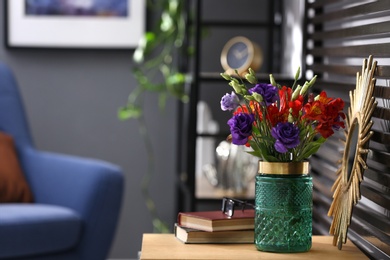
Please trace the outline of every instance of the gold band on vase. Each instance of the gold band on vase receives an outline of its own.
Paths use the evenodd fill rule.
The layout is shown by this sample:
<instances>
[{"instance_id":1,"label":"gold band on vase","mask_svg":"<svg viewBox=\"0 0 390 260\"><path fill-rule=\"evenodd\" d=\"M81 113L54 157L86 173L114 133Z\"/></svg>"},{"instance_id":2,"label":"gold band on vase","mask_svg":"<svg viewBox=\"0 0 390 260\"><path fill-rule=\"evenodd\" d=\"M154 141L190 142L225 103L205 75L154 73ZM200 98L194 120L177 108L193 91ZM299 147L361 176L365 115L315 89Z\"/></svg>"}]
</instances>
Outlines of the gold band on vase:
<instances>
[{"instance_id":1,"label":"gold band on vase","mask_svg":"<svg viewBox=\"0 0 390 260\"><path fill-rule=\"evenodd\" d=\"M264 174L285 175L301 175L308 174L309 172L309 163L308 161L300 162L271 162L259 161L258 168L258 174Z\"/></svg>"}]
</instances>

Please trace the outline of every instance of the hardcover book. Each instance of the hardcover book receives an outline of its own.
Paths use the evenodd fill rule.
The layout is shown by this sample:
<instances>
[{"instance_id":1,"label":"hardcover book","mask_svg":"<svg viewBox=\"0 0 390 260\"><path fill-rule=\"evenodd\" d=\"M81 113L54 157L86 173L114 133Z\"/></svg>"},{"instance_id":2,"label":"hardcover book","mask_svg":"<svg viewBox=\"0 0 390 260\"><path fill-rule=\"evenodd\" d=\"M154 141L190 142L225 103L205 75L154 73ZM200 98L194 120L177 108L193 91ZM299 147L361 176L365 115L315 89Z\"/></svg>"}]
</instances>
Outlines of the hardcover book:
<instances>
[{"instance_id":1,"label":"hardcover book","mask_svg":"<svg viewBox=\"0 0 390 260\"><path fill-rule=\"evenodd\" d=\"M210 211L188 212L179 212L178 217L177 223L182 227L190 228L199 230L212 232L217 231L222 231L243 230L254 229L254 217L255 211L252 209L247 209L243 211L239 210L235 211L233 216L229 217L221 211Z\"/></svg>"},{"instance_id":2,"label":"hardcover book","mask_svg":"<svg viewBox=\"0 0 390 260\"><path fill-rule=\"evenodd\" d=\"M193 243L197 244L206 243L254 243L254 229L248 230L242 230L224 231L212 232L202 231L194 229L182 227L176 223L174 229L174 233L176 238L182 242L187 244Z\"/></svg>"}]
</instances>

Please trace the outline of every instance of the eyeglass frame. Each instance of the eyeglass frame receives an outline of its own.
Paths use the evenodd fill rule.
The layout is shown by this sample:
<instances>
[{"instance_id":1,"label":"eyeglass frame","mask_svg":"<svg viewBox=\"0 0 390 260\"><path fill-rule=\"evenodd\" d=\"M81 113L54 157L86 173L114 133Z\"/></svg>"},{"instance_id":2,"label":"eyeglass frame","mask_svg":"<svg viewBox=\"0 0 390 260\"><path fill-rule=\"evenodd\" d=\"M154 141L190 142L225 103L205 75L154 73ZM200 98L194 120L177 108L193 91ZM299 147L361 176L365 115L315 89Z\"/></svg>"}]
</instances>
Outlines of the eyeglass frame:
<instances>
[{"instance_id":1,"label":"eyeglass frame","mask_svg":"<svg viewBox=\"0 0 390 260\"><path fill-rule=\"evenodd\" d=\"M241 210L244 211L246 206L248 206L254 208L255 208L255 205L252 204L245 201L240 200L226 197L223 197L222 200L222 209L221 207L222 212L230 218L233 217L234 213L234 209L236 205L241 205Z\"/></svg>"}]
</instances>

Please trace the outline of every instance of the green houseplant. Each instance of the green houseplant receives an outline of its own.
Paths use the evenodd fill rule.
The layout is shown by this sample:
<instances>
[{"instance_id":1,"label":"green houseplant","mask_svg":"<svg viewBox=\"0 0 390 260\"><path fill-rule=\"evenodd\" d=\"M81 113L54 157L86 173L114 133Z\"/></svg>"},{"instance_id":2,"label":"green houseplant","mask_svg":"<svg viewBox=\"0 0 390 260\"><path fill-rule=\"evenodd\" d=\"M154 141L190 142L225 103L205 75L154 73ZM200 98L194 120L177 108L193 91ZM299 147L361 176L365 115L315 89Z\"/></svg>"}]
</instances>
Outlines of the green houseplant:
<instances>
[{"instance_id":1,"label":"green houseplant","mask_svg":"<svg viewBox=\"0 0 390 260\"><path fill-rule=\"evenodd\" d=\"M149 193L149 185L155 171L154 150L150 138L143 111L145 94L150 93L156 93L159 97L159 108L164 109L168 98L172 97L183 102L189 101L184 86L188 79L185 74L181 72L177 60L179 56L190 52L190 48L186 46L185 41L188 36L188 28L186 22L185 0L147 0L147 7L152 18L159 17L154 22L150 30L147 30L133 54L134 67L132 73L137 83L136 87L132 89L125 105L119 108L118 113L118 119L123 120L136 119L139 124L139 132L142 138L146 148L148 156L148 168L147 172L144 176L142 184L142 191L146 205L152 217L154 230L158 232L169 232L170 230L165 223L162 222L158 215L155 204Z\"/></svg>"}]
</instances>

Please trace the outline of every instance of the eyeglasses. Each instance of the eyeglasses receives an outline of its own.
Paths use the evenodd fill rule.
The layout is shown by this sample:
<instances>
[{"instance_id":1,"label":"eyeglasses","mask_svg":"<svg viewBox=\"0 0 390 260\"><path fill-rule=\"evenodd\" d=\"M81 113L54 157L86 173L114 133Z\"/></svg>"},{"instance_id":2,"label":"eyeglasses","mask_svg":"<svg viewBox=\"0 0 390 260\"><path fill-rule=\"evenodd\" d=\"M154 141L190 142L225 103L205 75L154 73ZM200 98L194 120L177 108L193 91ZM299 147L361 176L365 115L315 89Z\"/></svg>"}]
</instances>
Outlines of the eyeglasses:
<instances>
[{"instance_id":1,"label":"eyeglasses","mask_svg":"<svg viewBox=\"0 0 390 260\"><path fill-rule=\"evenodd\" d=\"M222 212L229 217L232 217L234 214L234 210L236 206L241 206L241 210L244 211L246 207L256 208L254 207L256 206L252 204L245 201L229 198L224 197L222 200Z\"/></svg>"}]
</instances>

